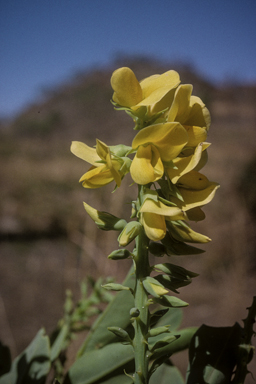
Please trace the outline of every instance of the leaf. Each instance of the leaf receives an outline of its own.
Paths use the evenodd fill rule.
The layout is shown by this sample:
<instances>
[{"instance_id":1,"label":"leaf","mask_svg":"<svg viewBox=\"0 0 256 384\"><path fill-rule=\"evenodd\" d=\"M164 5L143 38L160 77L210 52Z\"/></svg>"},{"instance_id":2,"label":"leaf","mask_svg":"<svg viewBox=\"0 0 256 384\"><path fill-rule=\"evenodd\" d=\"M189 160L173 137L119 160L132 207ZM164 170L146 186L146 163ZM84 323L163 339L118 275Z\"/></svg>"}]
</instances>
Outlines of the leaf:
<instances>
[{"instance_id":1,"label":"leaf","mask_svg":"<svg viewBox=\"0 0 256 384\"><path fill-rule=\"evenodd\" d=\"M125 329L130 323L130 310L134 305L134 299L129 291L120 291L110 303L104 311L98 318L93 325L90 332L80 350L77 355L79 356L88 351L100 348L116 340L116 336L107 330L108 327L116 326ZM130 287L134 287L134 275L132 267L123 284Z\"/></svg>"},{"instance_id":2,"label":"leaf","mask_svg":"<svg viewBox=\"0 0 256 384\"><path fill-rule=\"evenodd\" d=\"M65 342L69 331L68 325L64 324L61 329L51 348L51 361L54 361L59 355L62 350L65 346Z\"/></svg>"},{"instance_id":3,"label":"leaf","mask_svg":"<svg viewBox=\"0 0 256 384\"><path fill-rule=\"evenodd\" d=\"M207 382L207 384L230 384L231 380L231 377L237 362L237 356L241 335L241 326L237 323L231 327L212 327L204 325L201 326L192 338L189 350L189 368L187 374L187 384L190 384Z\"/></svg>"},{"instance_id":4,"label":"leaf","mask_svg":"<svg viewBox=\"0 0 256 384\"><path fill-rule=\"evenodd\" d=\"M165 364L162 364L153 374L150 380L150 384L183 384L185 383L183 378L177 367Z\"/></svg>"},{"instance_id":5,"label":"leaf","mask_svg":"<svg viewBox=\"0 0 256 384\"><path fill-rule=\"evenodd\" d=\"M180 308L169 308L165 314L163 316L159 317L159 320L155 323L157 327L166 325L170 325L169 330L172 331L178 328L181 323L182 319L183 312L182 311ZM152 319L154 315L155 314L152 314ZM165 309L161 311L166 311L166 309Z\"/></svg>"},{"instance_id":6,"label":"leaf","mask_svg":"<svg viewBox=\"0 0 256 384\"><path fill-rule=\"evenodd\" d=\"M153 353L152 357L153 359L157 359L164 355L169 356L170 356L175 353L179 352L188 348L190 344L191 340L197 329L196 327L192 327L184 329L177 331L175 331L175 335L177 338L174 342L164 347L160 348L156 351ZM154 341L158 338L156 337L155 336ZM153 341L153 337L150 341L151 342Z\"/></svg>"},{"instance_id":7,"label":"leaf","mask_svg":"<svg viewBox=\"0 0 256 384\"><path fill-rule=\"evenodd\" d=\"M31 343L24 352L15 359L12 365L10 372L4 375L0 379L0 384L11 384L15 383L20 384L26 384L30 383L37 384L43 384L51 366L50 361L50 344L48 336L45 335L44 329L41 329Z\"/></svg>"},{"instance_id":8,"label":"leaf","mask_svg":"<svg viewBox=\"0 0 256 384\"><path fill-rule=\"evenodd\" d=\"M84 353L72 366L69 371L68 376L63 383L82 384L91 384L103 378L112 372L120 367L122 367L131 360L132 360L134 355L133 348L130 346L125 346L119 343L112 343L98 350L92 350Z\"/></svg>"}]
</instances>

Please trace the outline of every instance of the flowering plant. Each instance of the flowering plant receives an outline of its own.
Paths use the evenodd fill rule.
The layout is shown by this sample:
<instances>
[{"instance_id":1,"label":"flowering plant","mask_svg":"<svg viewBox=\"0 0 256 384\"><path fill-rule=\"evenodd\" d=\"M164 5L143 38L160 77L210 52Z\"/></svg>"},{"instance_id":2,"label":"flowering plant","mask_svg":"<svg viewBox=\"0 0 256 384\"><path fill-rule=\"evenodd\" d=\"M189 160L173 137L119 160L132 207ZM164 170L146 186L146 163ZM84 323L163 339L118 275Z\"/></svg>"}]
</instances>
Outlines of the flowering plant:
<instances>
[{"instance_id":1,"label":"flowering plant","mask_svg":"<svg viewBox=\"0 0 256 384\"><path fill-rule=\"evenodd\" d=\"M193 327L177 330L181 320L181 309L189 304L175 296L180 288L190 284L198 274L169 262L150 265L149 254L157 257L177 255L193 255L205 252L194 244L209 243L210 237L192 230L191 223L206 219L202 208L211 201L219 187L218 183L209 180L201 171L207 161L207 151L210 145L206 140L210 124L210 114L201 99L192 94L192 85L180 84L179 74L172 70L160 75L151 76L139 82L131 68L118 68L111 77L113 92L112 102L116 110L124 110L133 120L136 134L130 146L122 144L110 146L97 139L93 148L81 142L74 141L70 147L73 154L90 164L90 169L80 178L83 188L94 189L113 183L115 190L121 187L123 178L129 173L139 192L131 202L131 219L119 217L84 203L85 210L99 228L106 231L113 230L118 232L119 248L111 252L108 258L112 260L131 259L132 266L123 284L101 280L92 283L92 294L88 295L86 283L82 285L82 298L75 307L69 291L65 304L65 313L52 337L48 338L42 329L26 350L11 363L8 349L0 343L0 355L9 367L0 364L0 384L13 383L45 383L47 374L54 368L55 383L74 384L184 384L184 380L178 370L168 358L175 353L189 348L189 365L186 384L206 383L213 384L243 384L248 371L247 366L254 354L251 342L256 313L256 296L242 327L237 323L232 327L213 328L204 325L198 329ZM63 362L66 358L65 352L75 332L88 329L87 319L100 312L97 306L103 302L110 303L93 324L70 369L65 373ZM113 298L108 290L120 292Z\"/></svg>"}]
</instances>

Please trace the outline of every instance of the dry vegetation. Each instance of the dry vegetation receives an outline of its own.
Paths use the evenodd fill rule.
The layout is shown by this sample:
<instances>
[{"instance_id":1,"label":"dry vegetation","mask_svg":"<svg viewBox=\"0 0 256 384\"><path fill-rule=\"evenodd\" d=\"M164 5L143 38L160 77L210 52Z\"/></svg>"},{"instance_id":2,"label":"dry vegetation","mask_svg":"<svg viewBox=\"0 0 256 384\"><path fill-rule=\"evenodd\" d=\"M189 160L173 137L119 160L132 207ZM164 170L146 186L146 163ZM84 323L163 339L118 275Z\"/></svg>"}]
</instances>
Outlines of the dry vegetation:
<instances>
[{"instance_id":1,"label":"dry vegetation","mask_svg":"<svg viewBox=\"0 0 256 384\"><path fill-rule=\"evenodd\" d=\"M56 90L49 90L45 97L45 101L32 106L13 121L1 132L0 153L2 164L0 171L1 188L0 215L1 264L0 277L0 339L11 347L13 355L19 354L43 324L50 333L62 314L62 307L66 288L71 289L77 296L80 281L87 276L115 276L120 282L131 263L126 261L115 262L107 260L106 256L117 247L116 234L99 231L85 213L82 206L83 200L101 210L107 210L118 215L129 215L129 202L134 195L129 176L118 191L111 193L113 185L102 190L86 191L78 183L78 179L87 168L86 164L69 153L70 140L80 140L94 146L96 136L108 144L129 143L134 134L130 118L121 112L115 112L110 102L111 92L109 80L112 69L107 69L78 74L73 80ZM215 88L188 68L182 67L177 68L181 75L182 82L194 84L194 94L201 96L211 111L212 123L208 140L212 143L209 152L209 161L205 171L209 179L220 182L221 187L212 203L205 210L207 217L204 222L193 227L212 237L213 241L205 247L206 254L192 257L172 257L174 262L201 274L189 287L181 289L181 298L191 304L185 311L183 325L232 325L246 316L246 310L256 293L255 228L255 218L246 203L246 193L252 182L256 183L254 169L243 179L247 165L255 158L256 142L256 86L229 86ZM145 60L126 60L125 65L130 66L142 78L151 74L165 72L169 67ZM241 180L249 185L241 189ZM252 204L256 197L250 195ZM125 63L116 63L116 68ZM252 363L251 368L256 373Z\"/></svg>"}]
</instances>

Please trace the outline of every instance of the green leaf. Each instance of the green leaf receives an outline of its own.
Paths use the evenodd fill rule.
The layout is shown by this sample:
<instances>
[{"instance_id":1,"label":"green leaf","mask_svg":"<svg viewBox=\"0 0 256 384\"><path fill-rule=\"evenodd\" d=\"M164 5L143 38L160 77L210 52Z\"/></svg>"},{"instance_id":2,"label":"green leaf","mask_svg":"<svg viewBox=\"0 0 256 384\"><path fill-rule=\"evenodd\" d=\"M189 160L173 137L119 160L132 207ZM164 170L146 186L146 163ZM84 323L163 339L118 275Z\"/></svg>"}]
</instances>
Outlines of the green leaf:
<instances>
[{"instance_id":1,"label":"green leaf","mask_svg":"<svg viewBox=\"0 0 256 384\"><path fill-rule=\"evenodd\" d=\"M54 361L59 355L62 350L65 346L65 342L69 331L69 327L65 324L64 324L61 329L58 335L51 348L51 361Z\"/></svg>"},{"instance_id":2,"label":"green leaf","mask_svg":"<svg viewBox=\"0 0 256 384\"><path fill-rule=\"evenodd\" d=\"M169 330L172 331L176 330L180 325L182 320L183 314L182 310L179 308L169 308L167 312L161 317L157 323L157 327L166 325L166 324L170 325ZM165 311L166 309L162 310Z\"/></svg>"},{"instance_id":3,"label":"green leaf","mask_svg":"<svg viewBox=\"0 0 256 384\"><path fill-rule=\"evenodd\" d=\"M82 384L91 384L105 377L120 367L122 367L126 364L133 359L134 354L133 349L130 345L123 345L119 343L112 343L98 350L89 351L84 353L72 366L69 371L68 376L63 383Z\"/></svg>"},{"instance_id":4,"label":"green leaf","mask_svg":"<svg viewBox=\"0 0 256 384\"><path fill-rule=\"evenodd\" d=\"M204 325L201 326L192 338L189 350L189 364L190 364L187 375L187 384L201 383L206 382L209 384L230 384L233 371L237 363L237 359L242 330L239 324L237 323L231 327L212 327Z\"/></svg>"},{"instance_id":5,"label":"green leaf","mask_svg":"<svg viewBox=\"0 0 256 384\"><path fill-rule=\"evenodd\" d=\"M132 379L124 374L120 375L117 375L106 380L100 382L100 384L132 384L135 382Z\"/></svg>"},{"instance_id":6,"label":"green leaf","mask_svg":"<svg viewBox=\"0 0 256 384\"><path fill-rule=\"evenodd\" d=\"M10 372L0 377L0 384L26 384L30 383L37 384L43 384L48 373L49 373L51 365L50 362L50 344L48 336L45 335L45 331L41 329L31 343L24 352L15 359L12 365Z\"/></svg>"},{"instance_id":7,"label":"green leaf","mask_svg":"<svg viewBox=\"0 0 256 384\"><path fill-rule=\"evenodd\" d=\"M134 299L129 291L120 291L110 303L102 314L95 322L92 327L90 332L87 337L78 354L79 357L85 352L103 347L103 346L116 340L116 336L107 330L108 327L116 326L125 329L130 323L130 310L134 305ZM134 276L133 269L132 267L123 284L130 287L134 287Z\"/></svg>"},{"instance_id":8,"label":"green leaf","mask_svg":"<svg viewBox=\"0 0 256 384\"><path fill-rule=\"evenodd\" d=\"M162 364L153 374L150 380L150 384L183 384L185 383L183 378L177 367L165 364Z\"/></svg>"},{"instance_id":9,"label":"green leaf","mask_svg":"<svg viewBox=\"0 0 256 384\"><path fill-rule=\"evenodd\" d=\"M178 331L175 331L175 336L177 337L176 341L168 345L158 349L152 356L153 359L157 359L163 356L170 356L175 353L182 351L188 348L191 340L198 328L194 327L190 327L190 328L183 329ZM155 336L154 341L158 338L156 337ZM150 341L151 342L153 341L153 337Z\"/></svg>"}]
</instances>

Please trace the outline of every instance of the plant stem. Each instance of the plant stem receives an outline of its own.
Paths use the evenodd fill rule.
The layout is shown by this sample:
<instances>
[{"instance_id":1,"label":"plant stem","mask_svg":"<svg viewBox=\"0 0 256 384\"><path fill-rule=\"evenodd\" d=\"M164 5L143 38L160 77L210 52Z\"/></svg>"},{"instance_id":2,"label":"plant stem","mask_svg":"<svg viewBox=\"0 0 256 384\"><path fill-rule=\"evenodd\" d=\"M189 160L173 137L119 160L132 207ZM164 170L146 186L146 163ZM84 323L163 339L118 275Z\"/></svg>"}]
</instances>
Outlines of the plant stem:
<instances>
[{"instance_id":1,"label":"plant stem","mask_svg":"<svg viewBox=\"0 0 256 384\"><path fill-rule=\"evenodd\" d=\"M135 273L136 275L136 282L134 294L135 300L135 307L140 311L140 315L136 318L134 322L135 336L133 342L135 357L135 384L148 384L148 361L147 354L148 348L146 335L147 335L149 327L148 295L143 286L143 280L150 275L150 269L148 257L148 247L149 241L143 229L136 239L136 256L134 259L136 267ZM141 204L143 193L143 187L139 185L139 200Z\"/></svg>"}]
</instances>

